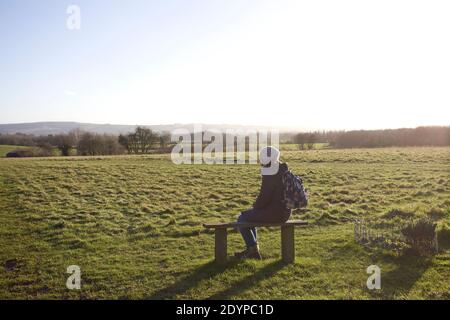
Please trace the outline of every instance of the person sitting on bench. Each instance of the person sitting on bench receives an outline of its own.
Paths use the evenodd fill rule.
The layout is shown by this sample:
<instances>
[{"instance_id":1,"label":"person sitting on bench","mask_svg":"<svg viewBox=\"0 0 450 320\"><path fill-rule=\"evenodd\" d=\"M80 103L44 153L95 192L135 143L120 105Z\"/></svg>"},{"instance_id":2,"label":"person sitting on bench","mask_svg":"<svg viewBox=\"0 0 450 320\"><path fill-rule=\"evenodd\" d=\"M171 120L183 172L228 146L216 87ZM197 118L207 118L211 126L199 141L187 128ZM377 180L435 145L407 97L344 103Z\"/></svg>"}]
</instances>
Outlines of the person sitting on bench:
<instances>
[{"instance_id":1,"label":"person sitting on bench","mask_svg":"<svg viewBox=\"0 0 450 320\"><path fill-rule=\"evenodd\" d=\"M280 163L280 151L274 147L270 146L261 149L260 154L260 158L262 181L260 192L252 208L241 213L236 222L255 222L278 223L282 223L287 221L291 214L291 210L286 208L284 201L284 190L282 180L282 176L288 169L287 163ZM261 259L261 256L257 239L257 233L256 226L252 228L238 228L244 240L246 247L244 251L235 254L236 257L242 259Z\"/></svg>"}]
</instances>

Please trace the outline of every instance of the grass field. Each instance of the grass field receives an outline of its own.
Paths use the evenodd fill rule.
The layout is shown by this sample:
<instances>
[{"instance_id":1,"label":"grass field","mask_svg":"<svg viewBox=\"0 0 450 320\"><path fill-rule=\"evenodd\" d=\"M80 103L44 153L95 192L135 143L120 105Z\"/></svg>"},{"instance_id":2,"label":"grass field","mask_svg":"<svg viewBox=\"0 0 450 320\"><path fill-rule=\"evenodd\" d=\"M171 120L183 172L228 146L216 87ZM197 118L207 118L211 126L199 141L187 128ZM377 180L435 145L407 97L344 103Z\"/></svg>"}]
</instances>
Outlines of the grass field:
<instances>
[{"instance_id":1,"label":"grass field","mask_svg":"<svg viewBox=\"0 0 450 320\"><path fill-rule=\"evenodd\" d=\"M300 149L298 144L294 143L281 143L280 146L280 150L283 151L297 151ZM324 149L329 148L329 144L327 143L315 143L312 149L316 149L314 150L320 149ZM304 148L307 149L307 147L305 144Z\"/></svg>"},{"instance_id":2,"label":"grass field","mask_svg":"<svg viewBox=\"0 0 450 320\"><path fill-rule=\"evenodd\" d=\"M443 235L448 235L450 227L450 148L391 148L377 149L290 151L284 153L284 158L295 172L303 176L311 197L308 209L293 216L310 221L309 227L296 229L296 264L285 265L279 261L279 229L263 229L260 233L261 249L265 260L237 262L232 260L224 268L212 264L214 235L200 226L204 221L231 220L241 211L250 207L258 191L260 181L258 165L173 165L167 155L102 157L84 158L0 159L0 299L30 298L95 299L171 299L175 298L276 299L450 299L450 252L444 236L441 242L441 253L431 257L403 255L383 249L356 244L353 239L353 220L362 216L392 224L416 216L429 216L436 220ZM82 290L69 291L66 287L66 267L73 264L80 265L82 274ZM368 290L366 268L373 263L381 267L381 290ZM242 248L242 242L237 232L229 234L229 253Z\"/></svg>"}]
</instances>

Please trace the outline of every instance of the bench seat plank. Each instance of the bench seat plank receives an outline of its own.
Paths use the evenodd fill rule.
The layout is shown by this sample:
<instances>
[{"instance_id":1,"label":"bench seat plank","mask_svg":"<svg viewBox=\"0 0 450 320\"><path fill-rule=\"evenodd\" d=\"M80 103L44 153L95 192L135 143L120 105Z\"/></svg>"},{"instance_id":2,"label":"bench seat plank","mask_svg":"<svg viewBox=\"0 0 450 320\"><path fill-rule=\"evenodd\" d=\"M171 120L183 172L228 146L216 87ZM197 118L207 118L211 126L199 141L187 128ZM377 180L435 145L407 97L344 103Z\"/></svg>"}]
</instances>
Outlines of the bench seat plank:
<instances>
[{"instance_id":1,"label":"bench seat plank","mask_svg":"<svg viewBox=\"0 0 450 320\"><path fill-rule=\"evenodd\" d=\"M255 222L243 223L233 222L223 223L219 222L215 223L207 223L203 224L204 227L210 229L226 228L247 227L271 227L290 226L303 225L307 225L308 223L307 221L299 220L289 220L283 223L263 223Z\"/></svg>"}]
</instances>

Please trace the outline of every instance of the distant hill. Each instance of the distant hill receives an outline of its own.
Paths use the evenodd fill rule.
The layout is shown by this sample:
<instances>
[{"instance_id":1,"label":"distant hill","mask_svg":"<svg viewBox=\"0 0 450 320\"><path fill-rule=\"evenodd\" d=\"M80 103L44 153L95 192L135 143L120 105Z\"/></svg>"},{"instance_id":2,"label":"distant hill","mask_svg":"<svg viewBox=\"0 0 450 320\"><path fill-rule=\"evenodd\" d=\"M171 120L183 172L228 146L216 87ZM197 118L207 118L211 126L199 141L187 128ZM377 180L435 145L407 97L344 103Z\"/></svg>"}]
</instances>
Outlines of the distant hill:
<instances>
[{"instance_id":1,"label":"distant hill","mask_svg":"<svg viewBox=\"0 0 450 320\"><path fill-rule=\"evenodd\" d=\"M73 122L36 122L34 123L1 124L0 125L0 133L7 133L11 134L18 133L40 135L57 134L70 132L71 130L78 129L85 131L100 133L116 134L128 132L134 130L135 126L131 125L121 125L101 124L97 124Z\"/></svg>"},{"instance_id":2,"label":"distant hill","mask_svg":"<svg viewBox=\"0 0 450 320\"><path fill-rule=\"evenodd\" d=\"M84 131L99 133L116 134L125 133L133 131L137 125L96 124L73 122L36 122L34 123L0 124L0 134L11 134L18 133L38 135L44 135L66 133L72 130L77 129ZM201 124L203 130L214 129L224 130L227 129L241 129L245 130L252 129L266 130L275 128L267 127L237 125L229 125L223 124L217 125L211 124L205 125ZM168 125L141 125L158 132L169 131L179 128L186 128L192 130L195 124L172 124ZM279 131L287 131L286 129Z\"/></svg>"}]
</instances>

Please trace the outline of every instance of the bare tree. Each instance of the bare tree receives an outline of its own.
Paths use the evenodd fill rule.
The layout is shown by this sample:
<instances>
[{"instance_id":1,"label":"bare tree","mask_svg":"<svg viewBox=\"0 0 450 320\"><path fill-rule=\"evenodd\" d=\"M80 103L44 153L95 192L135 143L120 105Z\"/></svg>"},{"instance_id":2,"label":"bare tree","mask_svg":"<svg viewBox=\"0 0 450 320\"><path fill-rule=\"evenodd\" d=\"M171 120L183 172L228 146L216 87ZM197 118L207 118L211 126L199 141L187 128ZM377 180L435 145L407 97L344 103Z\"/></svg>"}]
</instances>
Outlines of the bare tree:
<instances>
[{"instance_id":1,"label":"bare tree","mask_svg":"<svg viewBox=\"0 0 450 320\"><path fill-rule=\"evenodd\" d=\"M79 136L77 132L72 131L66 134L61 134L54 136L54 140L57 147L61 152L62 156L68 156L70 155L70 151L77 145L77 140Z\"/></svg>"},{"instance_id":2,"label":"bare tree","mask_svg":"<svg viewBox=\"0 0 450 320\"><path fill-rule=\"evenodd\" d=\"M160 145L161 149L165 149L167 147L171 140L171 136L170 133L162 133L159 137L160 141Z\"/></svg>"},{"instance_id":3,"label":"bare tree","mask_svg":"<svg viewBox=\"0 0 450 320\"><path fill-rule=\"evenodd\" d=\"M129 139L129 135L124 135L120 134L118 138L118 140L119 144L123 146L127 151L128 153L132 153L130 146Z\"/></svg>"},{"instance_id":4,"label":"bare tree","mask_svg":"<svg viewBox=\"0 0 450 320\"><path fill-rule=\"evenodd\" d=\"M159 142L161 145L161 139L159 135L150 129L138 126L135 130L135 132L131 133L126 136L120 136L119 138L120 144L126 147L129 153L142 154L149 153L152 148Z\"/></svg>"},{"instance_id":5,"label":"bare tree","mask_svg":"<svg viewBox=\"0 0 450 320\"><path fill-rule=\"evenodd\" d=\"M305 145L307 141L307 138L308 134L306 133L298 133L295 137L295 142L299 145L299 149L302 150L306 149L305 148Z\"/></svg>"},{"instance_id":6,"label":"bare tree","mask_svg":"<svg viewBox=\"0 0 450 320\"><path fill-rule=\"evenodd\" d=\"M310 150L314 148L314 145L317 141L317 135L315 133L312 133L308 134L306 139L307 147Z\"/></svg>"},{"instance_id":7,"label":"bare tree","mask_svg":"<svg viewBox=\"0 0 450 320\"><path fill-rule=\"evenodd\" d=\"M121 144L120 146L117 136L104 134L95 134L86 132L82 134L78 144L77 150L79 155L108 155L123 154L124 148Z\"/></svg>"}]
</instances>

